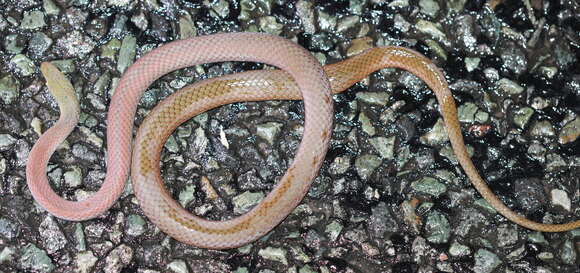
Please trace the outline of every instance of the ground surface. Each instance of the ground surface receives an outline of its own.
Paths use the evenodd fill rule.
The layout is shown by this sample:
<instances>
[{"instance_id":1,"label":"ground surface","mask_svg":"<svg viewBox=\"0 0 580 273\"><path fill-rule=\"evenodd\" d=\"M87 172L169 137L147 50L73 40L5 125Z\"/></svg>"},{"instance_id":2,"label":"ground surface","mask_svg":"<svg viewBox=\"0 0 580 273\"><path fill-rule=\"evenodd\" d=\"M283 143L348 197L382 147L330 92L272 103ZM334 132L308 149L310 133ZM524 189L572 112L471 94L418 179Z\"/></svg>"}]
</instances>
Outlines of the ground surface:
<instances>
[{"instance_id":1,"label":"ground surface","mask_svg":"<svg viewBox=\"0 0 580 273\"><path fill-rule=\"evenodd\" d=\"M496 1L493 8L484 8L483 1L383 0L322 1L218 0L194 4L175 0L117 1L12 1L0 0L0 237L0 272L447 272L575 272L579 272L580 231L551 234L533 232L514 225L493 211L475 191L454 159L441 125L434 96L423 83L405 71L384 69L335 98L336 114L332 145L322 169L309 194L295 212L266 237L246 247L227 251L208 251L181 244L160 232L142 213L129 185L122 197L108 213L94 220L75 223L52 217L34 202L24 180L27 155L40 132L51 126L59 116L55 102L49 97L38 68L41 61L54 60L71 78L81 102L82 122L52 159L47 173L60 195L76 200L98 189L105 174L106 116L111 92L125 68L149 50L172 40L219 32L250 31L267 32L291 39L308 48L323 64L336 62L371 45L400 45L415 49L432 59L445 73L458 103L463 130L479 171L506 204L533 219L546 222L566 222L580 216L580 161L577 137L580 131L580 11L579 1ZM167 142L162 161L163 176L171 192L188 210L215 220L238 215L260 200L285 171L299 142L303 110L300 102L238 103L216 109L184 123ZM189 82L261 66L253 64L226 63L200 66L172 73L153 84L142 100L137 115L136 126L158 101ZM205 198L211 188L220 196L212 201Z\"/></svg>"}]
</instances>

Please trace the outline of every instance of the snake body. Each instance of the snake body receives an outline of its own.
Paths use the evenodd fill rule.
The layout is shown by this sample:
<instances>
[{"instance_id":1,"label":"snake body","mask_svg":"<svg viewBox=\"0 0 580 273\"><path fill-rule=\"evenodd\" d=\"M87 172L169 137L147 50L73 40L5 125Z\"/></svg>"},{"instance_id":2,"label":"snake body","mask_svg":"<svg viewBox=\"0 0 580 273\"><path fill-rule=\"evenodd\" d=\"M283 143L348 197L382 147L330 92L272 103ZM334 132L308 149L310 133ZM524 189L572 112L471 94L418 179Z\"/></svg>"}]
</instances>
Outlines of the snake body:
<instances>
[{"instance_id":1,"label":"snake body","mask_svg":"<svg viewBox=\"0 0 580 273\"><path fill-rule=\"evenodd\" d=\"M148 218L162 230L179 241L199 247L219 249L237 247L251 242L264 235L282 221L303 198L317 174L325 155L332 128L332 101L329 91L340 93L373 72L386 67L393 67L408 70L423 80L435 93L450 141L460 164L476 189L498 212L510 220L529 229L547 232L565 231L580 227L580 221L554 225L534 222L519 215L503 204L479 175L467 152L462 136L455 103L443 74L430 60L410 49L390 46L369 49L361 54L322 68L309 53L297 45L284 39L264 34L232 33L204 36L169 43L146 54L127 70L115 90L108 116L108 144L107 175L101 189L89 199L78 202L68 201L58 196L49 186L45 173L48 160L58 144L68 135L78 120L78 105L68 105L66 100L60 101L59 97L74 97L74 91L62 73L47 64L41 68L52 93L55 88L62 87L55 95L61 109L61 117L55 126L42 135L31 151L27 165L27 181L34 198L51 213L61 218L72 220L90 219L106 211L120 195L131 163L131 179L136 197ZM264 200L246 214L224 221L210 221L192 215L174 200L165 188L160 173L159 160L164 143L177 126L195 115L224 104L243 101L282 100L295 100L304 99L305 119L303 138L292 165ZM130 150L132 125L139 97L151 83L166 73L191 65L220 61L250 61L270 64L282 69L252 71L223 76L195 83L171 95L152 110L142 124L135 140L132 161Z\"/></svg>"}]
</instances>

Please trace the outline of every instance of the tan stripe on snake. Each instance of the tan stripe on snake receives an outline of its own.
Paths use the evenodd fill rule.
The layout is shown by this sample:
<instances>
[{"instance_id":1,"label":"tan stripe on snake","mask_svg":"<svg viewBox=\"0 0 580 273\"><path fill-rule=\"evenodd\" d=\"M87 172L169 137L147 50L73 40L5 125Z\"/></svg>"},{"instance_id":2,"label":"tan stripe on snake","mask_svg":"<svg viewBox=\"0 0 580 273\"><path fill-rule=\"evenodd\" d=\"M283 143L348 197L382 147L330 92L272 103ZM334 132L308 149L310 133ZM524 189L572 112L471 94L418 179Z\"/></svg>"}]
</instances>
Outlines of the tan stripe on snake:
<instances>
[{"instance_id":1,"label":"tan stripe on snake","mask_svg":"<svg viewBox=\"0 0 580 273\"><path fill-rule=\"evenodd\" d=\"M230 60L245 60L269 63L287 70L250 71L202 81L182 89L161 102L147 117L141 126L135 141L131 170L134 191L146 215L162 230L177 240L199 247L219 249L237 247L251 242L264 235L282 221L304 197L323 160L331 133L332 105L330 97L323 92L326 80L311 57L306 56L303 49L282 39L267 35L238 33L205 36L184 41L172 42L145 55L125 73L114 95L120 97L120 92L137 93L131 97L138 98L151 82L167 72L197 63ZM305 99L305 128L302 142L292 165L266 198L248 213L226 221L209 221L190 214L171 198L161 179L159 163L161 151L166 140L176 127L193 116L224 104L243 101L282 100L301 100L303 94ZM508 219L529 229L547 232L566 231L580 227L580 221L563 224L544 224L531 221L517 214L502 203L479 175L468 154L462 137L455 104L442 73L432 62L415 51L399 47L381 47L370 49L361 54L335 64L324 66L333 93L340 93L373 72L386 67L393 67L408 70L423 80L434 92L438 100L450 141L460 164L476 189L497 211ZM47 161L52 152L39 152L45 144L39 140L31 153L27 168L28 183L35 199L52 213L62 218L76 220L88 219L102 213L118 198L119 190L109 191L117 194L98 206L89 207L79 216L67 210L69 205L77 204L58 197L48 186L45 175L46 162L40 161L38 153L48 154L41 159ZM66 132L58 133L58 137L51 137L50 141L60 143L68 134L78 119L78 106L72 86L60 72L47 63L42 68L49 87L59 102L62 117L53 128ZM118 106L132 101L117 102L114 96L109 114L109 126L116 126L110 115ZM109 158L111 153L111 139L117 137L114 130L109 127L107 134L109 138ZM299 57L290 62L290 56L280 56L279 48ZM99 201L96 196L106 191L107 180L101 189L90 201ZM131 130L130 123L123 123L119 130ZM61 121L74 124L64 129L60 127ZM133 88L131 84L139 84L135 91L124 91L125 88ZM136 106L131 105L130 117L132 122ZM194 54L204 54L209 57L190 57ZM248 57L243 54L257 54L261 56ZM218 47L219 52L213 51L208 47ZM236 49L237 54L223 52ZM89 202L83 201L83 205L90 206ZM280 47L266 49L262 46ZM64 87L61 92L54 87ZM111 168L110 158L106 165ZM53 203L55 196L60 200ZM311 82L317 82L314 89ZM301 67L292 71L293 66ZM120 109L113 113L123 113Z\"/></svg>"}]
</instances>

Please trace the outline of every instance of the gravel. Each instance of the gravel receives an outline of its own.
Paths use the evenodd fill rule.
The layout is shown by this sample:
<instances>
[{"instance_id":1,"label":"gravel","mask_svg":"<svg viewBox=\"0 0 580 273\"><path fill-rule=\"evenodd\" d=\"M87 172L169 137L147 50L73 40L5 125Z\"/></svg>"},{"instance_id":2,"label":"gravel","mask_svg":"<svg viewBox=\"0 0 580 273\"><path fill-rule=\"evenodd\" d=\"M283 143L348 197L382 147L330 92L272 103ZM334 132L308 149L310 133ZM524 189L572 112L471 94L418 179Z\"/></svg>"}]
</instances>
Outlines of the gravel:
<instances>
[{"instance_id":1,"label":"gravel","mask_svg":"<svg viewBox=\"0 0 580 273\"><path fill-rule=\"evenodd\" d=\"M106 169L106 119L110 97L123 72L144 53L173 40L220 32L255 31L271 33L296 41L325 63L334 63L374 45L394 45L412 48L431 58L443 70L454 94L466 142L478 170L505 204L532 219L552 224L576 220L580 214L578 137L580 133L580 63L578 6L572 1L517 1L486 8L478 1L411 1L353 0L349 1L215 0L186 3L181 1L1 1L0 24L0 102L0 272L372 272L549 272L578 272L579 231L545 234L518 227L496 213L471 185L453 155L433 93L420 79L408 72L390 68L377 72L335 97L335 127L330 148L320 172L306 198L285 221L260 240L238 249L219 251L199 249L179 243L158 230L141 211L129 185L112 209L95 219L78 223L54 218L35 203L25 183L25 162L33 142L59 118L55 102L48 94L38 68L42 61L51 61L68 74L81 101L81 124L52 157L47 172L57 193L69 199L83 198L98 190ZM241 215L265 197L292 161L303 131L303 104L299 102L243 102L217 108L185 122L171 137L162 154L162 174L170 194L190 211L215 221ZM154 105L177 89L195 81L249 69L261 69L263 65L224 62L193 67L171 73L153 84L140 103L135 122L138 126Z\"/></svg>"}]
</instances>

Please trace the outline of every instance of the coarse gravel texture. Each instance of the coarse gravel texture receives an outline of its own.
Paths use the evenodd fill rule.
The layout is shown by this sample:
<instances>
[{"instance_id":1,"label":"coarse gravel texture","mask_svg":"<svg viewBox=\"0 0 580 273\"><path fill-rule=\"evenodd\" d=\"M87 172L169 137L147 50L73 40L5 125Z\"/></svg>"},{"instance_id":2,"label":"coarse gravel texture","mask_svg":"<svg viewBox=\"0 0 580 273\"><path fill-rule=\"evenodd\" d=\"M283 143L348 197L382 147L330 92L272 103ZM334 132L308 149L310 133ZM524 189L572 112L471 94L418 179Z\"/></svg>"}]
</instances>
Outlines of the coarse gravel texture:
<instances>
[{"instance_id":1,"label":"coarse gravel texture","mask_svg":"<svg viewBox=\"0 0 580 273\"><path fill-rule=\"evenodd\" d=\"M238 272L579 272L580 230L553 234L533 232L519 227L497 214L476 192L458 165L447 140L433 93L414 75L397 69L383 69L334 98L336 107L335 124L331 147L319 176L302 204L271 233L251 245L227 251L202 250L182 244L161 233L142 213L128 183L124 194L106 214L90 221L72 222L53 218L34 202L26 185L25 168L28 152L39 135L58 119L57 105L47 92L38 68L42 61L53 61L71 78L81 102L81 123L51 159L47 174L60 195L75 200L96 191L105 175L106 117L111 94L123 71L147 51L173 40L221 32L254 31L270 33L291 39L310 50L323 63L333 63L373 45L402 45L422 52L443 69L458 103L461 123L476 166L495 191L508 206L536 221L564 222L580 218L580 115L580 3L576 0L491 1L494 7L484 7L484 1L388 0L315 1L247 0L180 1L176 0L112 1L0 0L0 272ZM265 196L290 163L301 136L303 110L301 102L270 102L229 104L196 117L180 126L166 144L162 157L163 178L175 198L190 211L211 219L224 219L245 212ZM170 74L153 84L142 98L135 122L137 126L157 102L190 82L263 66L249 63L222 63L191 67Z\"/></svg>"}]
</instances>

